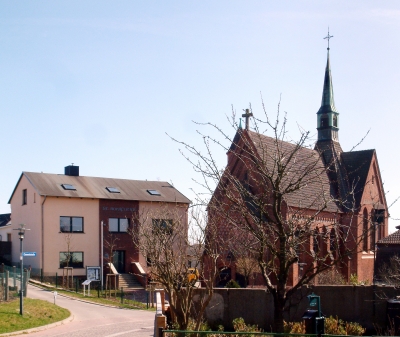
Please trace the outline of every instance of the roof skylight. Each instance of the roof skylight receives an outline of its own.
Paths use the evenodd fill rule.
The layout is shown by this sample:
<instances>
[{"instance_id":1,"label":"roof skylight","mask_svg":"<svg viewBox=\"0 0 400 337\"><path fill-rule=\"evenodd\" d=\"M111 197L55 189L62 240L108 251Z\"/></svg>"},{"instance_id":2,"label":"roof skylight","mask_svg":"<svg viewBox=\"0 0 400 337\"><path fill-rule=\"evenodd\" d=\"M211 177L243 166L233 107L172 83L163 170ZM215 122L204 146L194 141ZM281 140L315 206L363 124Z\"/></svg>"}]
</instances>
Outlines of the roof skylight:
<instances>
[{"instance_id":1,"label":"roof skylight","mask_svg":"<svg viewBox=\"0 0 400 337\"><path fill-rule=\"evenodd\" d=\"M64 189L65 190L76 190L75 186L71 184L61 184L61 185Z\"/></svg>"},{"instance_id":2,"label":"roof skylight","mask_svg":"<svg viewBox=\"0 0 400 337\"><path fill-rule=\"evenodd\" d=\"M158 190L148 189L147 191L150 195L157 196L161 196L161 194Z\"/></svg>"},{"instance_id":3,"label":"roof skylight","mask_svg":"<svg viewBox=\"0 0 400 337\"><path fill-rule=\"evenodd\" d=\"M107 187L105 188L109 191L107 192L114 193L120 193L120 192L117 188L113 187Z\"/></svg>"}]
</instances>

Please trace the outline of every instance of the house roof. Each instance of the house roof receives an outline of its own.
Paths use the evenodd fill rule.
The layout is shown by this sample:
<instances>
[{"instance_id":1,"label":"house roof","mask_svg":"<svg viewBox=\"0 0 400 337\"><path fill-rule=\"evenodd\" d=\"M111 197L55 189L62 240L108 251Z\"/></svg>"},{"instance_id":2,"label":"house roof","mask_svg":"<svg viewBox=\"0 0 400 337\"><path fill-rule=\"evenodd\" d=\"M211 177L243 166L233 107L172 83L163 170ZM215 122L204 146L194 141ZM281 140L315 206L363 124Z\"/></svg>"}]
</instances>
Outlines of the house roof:
<instances>
[{"instance_id":1,"label":"house roof","mask_svg":"<svg viewBox=\"0 0 400 337\"><path fill-rule=\"evenodd\" d=\"M378 241L377 244L387 245L392 244L400 244L400 230L397 230L397 231L393 233Z\"/></svg>"},{"instance_id":2,"label":"house roof","mask_svg":"<svg viewBox=\"0 0 400 337\"><path fill-rule=\"evenodd\" d=\"M10 222L11 218L11 213L8 213L4 214L0 214L0 227L4 227L5 226Z\"/></svg>"},{"instance_id":3,"label":"house roof","mask_svg":"<svg viewBox=\"0 0 400 337\"><path fill-rule=\"evenodd\" d=\"M318 151L303 147L299 147L294 157L289 160L287 170L288 174L284 177L282 182L283 186L288 186L303 177L298 190L284 195L285 200L289 206L301 208L318 209L326 202L323 200L331 200L331 186L327 171L321 158ZM293 152L298 145L283 141L278 140L278 145L275 138L270 137L250 131L247 132L256 149L258 154L267 167L269 174L276 174L277 169L276 164L278 148L280 152L279 156L284 160L288 160L289 155ZM333 201L328 201L326 210L334 212L339 210L337 205Z\"/></svg>"},{"instance_id":4,"label":"house roof","mask_svg":"<svg viewBox=\"0 0 400 337\"><path fill-rule=\"evenodd\" d=\"M17 187L23 176L25 176L35 189L39 195L43 196L60 197L72 197L83 198L106 199L145 201L170 202L188 203L192 202L176 189L169 182L153 181L145 181L122 179L94 177L80 176L72 176L61 174L55 174L28 172L23 172L10 198L8 203L10 203ZM64 189L62 185L67 184L72 185L76 190ZM106 187L116 188L121 193L111 193ZM160 195L148 193L152 190L158 191Z\"/></svg>"}]
</instances>

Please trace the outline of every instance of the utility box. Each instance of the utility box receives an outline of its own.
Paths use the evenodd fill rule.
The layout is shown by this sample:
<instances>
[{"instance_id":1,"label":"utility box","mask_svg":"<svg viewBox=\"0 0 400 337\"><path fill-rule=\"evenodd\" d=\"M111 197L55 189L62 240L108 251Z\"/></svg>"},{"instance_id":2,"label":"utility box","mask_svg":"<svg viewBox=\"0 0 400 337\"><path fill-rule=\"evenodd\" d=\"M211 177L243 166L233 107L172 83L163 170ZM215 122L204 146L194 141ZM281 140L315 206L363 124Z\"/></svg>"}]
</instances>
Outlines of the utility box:
<instances>
[{"instance_id":1,"label":"utility box","mask_svg":"<svg viewBox=\"0 0 400 337\"><path fill-rule=\"evenodd\" d=\"M319 317L318 314L318 310L306 310L302 317L305 323L305 327L307 335L308 334L315 334L320 335L325 333L325 327L324 329L325 321L325 317Z\"/></svg>"}]
</instances>

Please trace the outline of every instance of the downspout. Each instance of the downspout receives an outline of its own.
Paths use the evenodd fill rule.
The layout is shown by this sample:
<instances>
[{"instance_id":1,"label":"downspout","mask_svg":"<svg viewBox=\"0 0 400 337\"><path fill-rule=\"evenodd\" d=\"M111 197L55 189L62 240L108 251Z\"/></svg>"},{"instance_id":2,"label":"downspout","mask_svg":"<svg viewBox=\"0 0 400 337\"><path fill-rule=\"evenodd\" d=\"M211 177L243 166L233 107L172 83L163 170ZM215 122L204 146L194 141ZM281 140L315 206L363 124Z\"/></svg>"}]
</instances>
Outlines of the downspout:
<instances>
[{"instance_id":1,"label":"downspout","mask_svg":"<svg viewBox=\"0 0 400 337\"><path fill-rule=\"evenodd\" d=\"M44 204L47 198L47 194L46 196L45 194L44 199L41 205L41 269L44 270L44 215L43 217L44 211Z\"/></svg>"}]
</instances>

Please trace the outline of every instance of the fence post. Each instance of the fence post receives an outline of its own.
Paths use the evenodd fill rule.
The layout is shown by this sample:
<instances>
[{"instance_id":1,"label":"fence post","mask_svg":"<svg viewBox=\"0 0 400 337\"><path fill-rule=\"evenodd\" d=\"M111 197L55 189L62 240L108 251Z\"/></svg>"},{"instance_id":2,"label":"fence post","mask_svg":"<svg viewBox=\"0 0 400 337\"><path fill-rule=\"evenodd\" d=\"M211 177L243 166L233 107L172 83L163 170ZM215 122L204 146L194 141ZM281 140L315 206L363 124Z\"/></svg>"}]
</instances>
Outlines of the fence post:
<instances>
[{"instance_id":1,"label":"fence post","mask_svg":"<svg viewBox=\"0 0 400 337\"><path fill-rule=\"evenodd\" d=\"M75 279L76 283L75 281L76 285L76 293L78 293L78 278Z\"/></svg>"},{"instance_id":2,"label":"fence post","mask_svg":"<svg viewBox=\"0 0 400 337\"><path fill-rule=\"evenodd\" d=\"M43 270L41 267L40 271L41 283L43 283Z\"/></svg>"},{"instance_id":3,"label":"fence post","mask_svg":"<svg viewBox=\"0 0 400 337\"><path fill-rule=\"evenodd\" d=\"M124 296L123 287L121 287L121 302L123 305L123 300Z\"/></svg>"},{"instance_id":4,"label":"fence post","mask_svg":"<svg viewBox=\"0 0 400 337\"><path fill-rule=\"evenodd\" d=\"M97 288L98 298L100 298L100 284L98 284Z\"/></svg>"},{"instance_id":5,"label":"fence post","mask_svg":"<svg viewBox=\"0 0 400 337\"><path fill-rule=\"evenodd\" d=\"M9 273L8 269L5 273L5 301L8 301L9 297Z\"/></svg>"},{"instance_id":6,"label":"fence post","mask_svg":"<svg viewBox=\"0 0 400 337\"><path fill-rule=\"evenodd\" d=\"M58 274L56 271L56 275L55 284L56 290L58 287Z\"/></svg>"},{"instance_id":7,"label":"fence post","mask_svg":"<svg viewBox=\"0 0 400 337\"><path fill-rule=\"evenodd\" d=\"M16 266L13 266L13 286L16 291Z\"/></svg>"}]
</instances>

